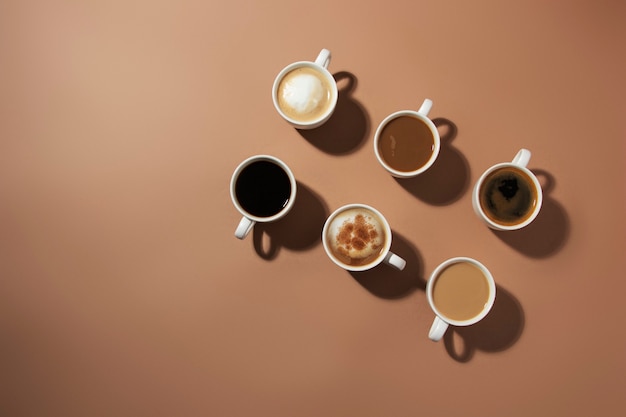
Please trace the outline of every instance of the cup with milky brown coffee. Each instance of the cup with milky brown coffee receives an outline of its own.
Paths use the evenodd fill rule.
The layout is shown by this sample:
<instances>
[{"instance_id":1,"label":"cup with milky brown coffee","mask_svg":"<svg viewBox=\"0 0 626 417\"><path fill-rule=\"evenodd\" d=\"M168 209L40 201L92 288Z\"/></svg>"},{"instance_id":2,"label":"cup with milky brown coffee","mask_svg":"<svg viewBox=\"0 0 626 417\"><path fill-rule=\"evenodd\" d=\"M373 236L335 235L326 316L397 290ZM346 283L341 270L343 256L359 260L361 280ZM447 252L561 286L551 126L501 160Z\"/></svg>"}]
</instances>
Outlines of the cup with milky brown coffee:
<instances>
[{"instance_id":1,"label":"cup with milky brown coffee","mask_svg":"<svg viewBox=\"0 0 626 417\"><path fill-rule=\"evenodd\" d=\"M429 332L429 338L433 341L440 341L449 326L468 326L476 323L483 319L490 311L494 303L496 295L496 287L493 277L488 269L481 263L475 259L464 257L455 257L447 260L439 265L433 272L428 281L426 291L429 304L436 315Z\"/></svg>"},{"instance_id":2,"label":"cup with milky brown coffee","mask_svg":"<svg viewBox=\"0 0 626 417\"><path fill-rule=\"evenodd\" d=\"M374 150L379 163L393 176L399 178L409 178L417 176L430 168L438 157L441 145L439 132L434 124L428 117L433 104L432 100L426 99L417 111L411 110L404 110L393 113L388 116L379 124L374 137Z\"/></svg>"},{"instance_id":3,"label":"cup with milky brown coffee","mask_svg":"<svg viewBox=\"0 0 626 417\"><path fill-rule=\"evenodd\" d=\"M511 162L499 163L486 170L477 181L473 190L472 199L473 208L477 216L492 229L506 231L520 229L528 225L537 217L542 205L543 196L541 186L537 178L527 167L532 153L526 149L521 149Z\"/></svg>"},{"instance_id":4,"label":"cup with milky brown coffee","mask_svg":"<svg viewBox=\"0 0 626 417\"><path fill-rule=\"evenodd\" d=\"M338 93L336 82L333 76L327 69L331 58L330 50L322 49L315 61L300 61L292 63L281 70L274 81L272 91L273 103L278 113L288 122L297 129L312 129L320 126L330 118L334 111L337 103Z\"/></svg>"},{"instance_id":5,"label":"cup with milky brown coffee","mask_svg":"<svg viewBox=\"0 0 626 417\"><path fill-rule=\"evenodd\" d=\"M404 269L406 263L404 259L390 251L392 236L390 225L382 214L373 207L363 204L350 204L336 209L327 219L322 230L322 240L325 251L331 260L337 265L349 271L364 271L372 268L383 262L399 270Z\"/></svg>"}]
</instances>

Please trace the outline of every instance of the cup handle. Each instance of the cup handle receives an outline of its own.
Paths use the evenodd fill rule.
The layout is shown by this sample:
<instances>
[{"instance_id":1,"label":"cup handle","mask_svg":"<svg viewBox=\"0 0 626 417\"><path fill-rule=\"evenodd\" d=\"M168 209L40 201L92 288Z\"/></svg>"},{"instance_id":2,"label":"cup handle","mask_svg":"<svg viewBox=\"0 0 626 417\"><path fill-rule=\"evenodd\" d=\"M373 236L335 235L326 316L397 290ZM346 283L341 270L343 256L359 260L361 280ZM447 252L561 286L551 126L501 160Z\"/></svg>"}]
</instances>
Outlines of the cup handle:
<instances>
[{"instance_id":1,"label":"cup handle","mask_svg":"<svg viewBox=\"0 0 626 417\"><path fill-rule=\"evenodd\" d=\"M399 270L403 270L404 269L406 265L406 261L404 259L390 251L389 251L386 256L384 260L385 263Z\"/></svg>"},{"instance_id":2,"label":"cup handle","mask_svg":"<svg viewBox=\"0 0 626 417\"><path fill-rule=\"evenodd\" d=\"M435 318L430 329L429 334L429 339L435 342L441 340L448 327L448 323L443 320L436 315Z\"/></svg>"},{"instance_id":3,"label":"cup handle","mask_svg":"<svg viewBox=\"0 0 626 417\"><path fill-rule=\"evenodd\" d=\"M423 116L427 117L433 105L433 104L432 100L426 98L417 112Z\"/></svg>"},{"instance_id":4,"label":"cup handle","mask_svg":"<svg viewBox=\"0 0 626 417\"><path fill-rule=\"evenodd\" d=\"M239 239L244 239L249 233L256 222L244 216L239 223L237 227L235 232L235 236Z\"/></svg>"},{"instance_id":5,"label":"cup handle","mask_svg":"<svg viewBox=\"0 0 626 417\"><path fill-rule=\"evenodd\" d=\"M529 162L531 157L531 153L529 150L525 149L521 149L516 155L512 161L513 164L515 164L519 166L525 167L527 166Z\"/></svg>"},{"instance_id":6,"label":"cup handle","mask_svg":"<svg viewBox=\"0 0 626 417\"><path fill-rule=\"evenodd\" d=\"M329 65L331 57L331 52L327 49L322 49L318 56L314 62L318 65L326 69Z\"/></svg>"}]
</instances>

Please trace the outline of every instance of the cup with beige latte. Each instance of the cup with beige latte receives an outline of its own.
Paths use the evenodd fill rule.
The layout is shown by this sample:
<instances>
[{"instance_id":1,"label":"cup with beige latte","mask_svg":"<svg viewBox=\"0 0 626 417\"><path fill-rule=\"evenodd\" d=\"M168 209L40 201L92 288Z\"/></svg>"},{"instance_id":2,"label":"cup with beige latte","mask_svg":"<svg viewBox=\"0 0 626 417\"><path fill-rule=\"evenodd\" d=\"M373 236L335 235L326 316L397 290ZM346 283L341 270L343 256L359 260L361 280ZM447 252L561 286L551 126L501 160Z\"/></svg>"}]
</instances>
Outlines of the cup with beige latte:
<instances>
[{"instance_id":1,"label":"cup with beige latte","mask_svg":"<svg viewBox=\"0 0 626 417\"><path fill-rule=\"evenodd\" d=\"M275 78L272 89L272 97L275 108L281 117L294 127L298 129L314 129L325 123L332 115L336 107L338 96L338 91L335 79L328 69L332 55L328 49L322 49L314 61L298 61L290 64L283 68Z\"/></svg>"},{"instance_id":2,"label":"cup with beige latte","mask_svg":"<svg viewBox=\"0 0 626 417\"><path fill-rule=\"evenodd\" d=\"M447 260L440 264L432 273L428 281L426 291L429 304L435 314L435 318L429 332L429 338L433 341L441 340L449 326L469 326L479 322L488 314L494 303L496 295L496 286L492 274L483 264L473 258L463 257L456 257Z\"/></svg>"}]
</instances>

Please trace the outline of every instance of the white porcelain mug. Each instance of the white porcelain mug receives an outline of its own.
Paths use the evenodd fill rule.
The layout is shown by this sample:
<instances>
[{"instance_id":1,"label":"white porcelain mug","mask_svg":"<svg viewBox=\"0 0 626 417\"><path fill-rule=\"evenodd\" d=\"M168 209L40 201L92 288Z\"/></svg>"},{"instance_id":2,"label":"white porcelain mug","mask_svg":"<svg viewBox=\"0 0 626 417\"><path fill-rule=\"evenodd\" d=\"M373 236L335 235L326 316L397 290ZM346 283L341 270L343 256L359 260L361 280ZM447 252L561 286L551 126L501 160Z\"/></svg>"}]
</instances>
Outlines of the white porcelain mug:
<instances>
[{"instance_id":1,"label":"white porcelain mug","mask_svg":"<svg viewBox=\"0 0 626 417\"><path fill-rule=\"evenodd\" d=\"M490 311L494 303L496 295L496 286L493 277L488 269L481 263L474 259L466 257L457 257L446 260L435 269L428 280L426 291L429 304L436 316L429 331L429 338L433 341L439 341L443 336L450 325L459 326L467 326L475 324L484 318Z\"/></svg>"},{"instance_id":2,"label":"white porcelain mug","mask_svg":"<svg viewBox=\"0 0 626 417\"><path fill-rule=\"evenodd\" d=\"M433 104L432 100L426 98L418 110L406 110L398 111L389 115L379 124L374 137L374 149L377 160L392 176L399 178L409 178L414 177L428 170L436 160L439 154L441 146L441 141L439 133L435 125L428 116Z\"/></svg>"},{"instance_id":3,"label":"white porcelain mug","mask_svg":"<svg viewBox=\"0 0 626 417\"><path fill-rule=\"evenodd\" d=\"M517 230L527 226L536 218L540 211L543 199L542 188L537 178L527 167L531 157L531 151L522 148L516 155L511 162L499 163L486 170L479 178L474 187L472 195L472 205L477 216L488 226L493 229L502 231Z\"/></svg>"},{"instance_id":4,"label":"white porcelain mug","mask_svg":"<svg viewBox=\"0 0 626 417\"><path fill-rule=\"evenodd\" d=\"M233 204L243 216L236 229L235 236L240 239L244 239L249 233L257 222L273 222L285 216L291 209L295 202L297 187L294 175L290 168L281 160L273 156L267 155L256 155L248 158L240 163L232 174L230 185L230 193Z\"/></svg>"},{"instance_id":5,"label":"white porcelain mug","mask_svg":"<svg viewBox=\"0 0 626 417\"><path fill-rule=\"evenodd\" d=\"M381 213L371 206L363 204L348 204L337 209L327 218L322 231L322 240L324 248L329 258L337 265L349 271L363 271L368 270L383 262L396 269L403 270L406 265L406 261L391 251L392 233L389 223Z\"/></svg>"},{"instance_id":6,"label":"white porcelain mug","mask_svg":"<svg viewBox=\"0 0 626 417\"><path fill-rule=\"evenodd\" d=\"M273 102L277 112L294 127L300 129L311 129L319 127L331 117L336 107L338 96L338 91L335 79L328 69L332 55L328 49L322 49L314 61L300 61L292 63L281 70L274 80L272 91Z\"/></svg>"}]
</instances>

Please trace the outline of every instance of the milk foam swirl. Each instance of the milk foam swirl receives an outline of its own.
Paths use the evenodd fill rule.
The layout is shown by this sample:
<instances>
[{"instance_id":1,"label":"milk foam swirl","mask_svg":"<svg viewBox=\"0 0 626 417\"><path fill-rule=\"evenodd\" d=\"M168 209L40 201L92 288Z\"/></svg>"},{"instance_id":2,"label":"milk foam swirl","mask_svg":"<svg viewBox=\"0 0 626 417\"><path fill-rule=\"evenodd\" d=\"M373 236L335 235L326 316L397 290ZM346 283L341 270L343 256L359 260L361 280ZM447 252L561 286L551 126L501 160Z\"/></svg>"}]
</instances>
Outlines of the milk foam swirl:
<instances>
[{"instance_id":1,"label":"milk foam swirl","mask_svg":"<svg viewBox=\"0 0 626 417\"><path fill-rule=\"evenodd\" d=\"M315 76L308 74L298 74L285 81L283 89L281 93L284 101L293 111L302 114L310 113L319 107L325 97L325 92L321 81Z\"/></svg>"},{"instance_id":2,"label":"milk foam swirl","mask_svg":"<svg viewBox=\"0 0 626 417\"><path fill-rule=\"evenodd\" d=\"M279 107L284 114L293 119L304 122L311 120L315 120L327 113L330 107L331 99L331 87L323 74L317 69L307 66L296 68L286 73L278 85L277 94L277 99Z\"/></svg>"}]
</instances>

